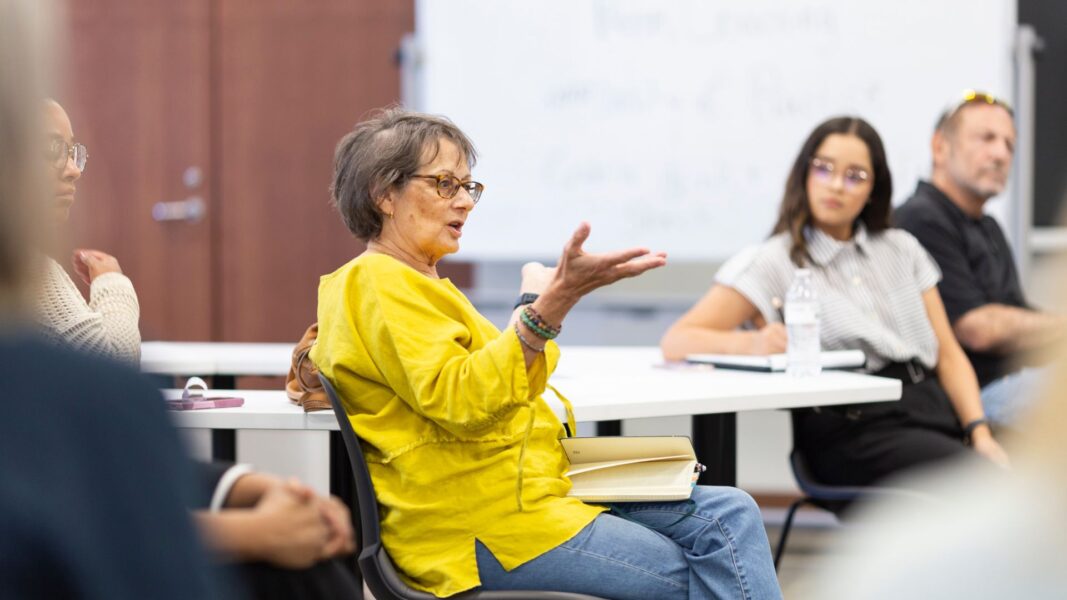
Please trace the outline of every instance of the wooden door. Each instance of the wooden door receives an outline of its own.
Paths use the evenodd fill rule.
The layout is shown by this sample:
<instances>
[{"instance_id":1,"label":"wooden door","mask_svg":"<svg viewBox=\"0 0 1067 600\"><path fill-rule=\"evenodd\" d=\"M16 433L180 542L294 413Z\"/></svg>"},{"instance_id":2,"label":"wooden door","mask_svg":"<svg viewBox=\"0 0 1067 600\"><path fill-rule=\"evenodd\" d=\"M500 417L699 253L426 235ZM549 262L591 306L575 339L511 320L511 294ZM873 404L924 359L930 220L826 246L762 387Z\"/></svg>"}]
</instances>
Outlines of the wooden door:
<instances>
[{"instance_id":1,"label":"wooden door","mask_svg":"<svg viewBox=\"0 0 1067 600\"><path fill-rule=\"evenodd\" d=\"M141 304L141 328L144 339L208 340L212 333L212 228L215 218L211 189L212 165L210 160L211 0L95 0L67 3L65 35L66 86L56 95L70 113L76 137L88 146L90 158L72 211L68 242L70 246L96 248L115 255L136 286ZM152 210L159 203L198 199L207 212L199 220L157 221ZM183 205L161 205L177 217Z\"/></svg>"},{"instance_id":2,"label":"wooden door","mask_svg":"<svg viewBox=\"0 0 1067 600\"><path fill-rule=\"evenodd\" d=\"M255 341L295 341L315 316L317 280L363 250L363 246L351 237L328 202L334 144L369 111L399 101L399 74L394 58L402 36L413 29L413 3L366 0L97 0L68 3L67 87L58 97L71 115L77 137L89 147L90 158L72 214L70 245L97 248L115 255L139 291L143 339ZM184 201L200 201L205 213L197 219L158 221L152 215L180 217ZM464 264L443 269L459 283L469 282L470 269Z\"/></svg>"},{"instance_id":3,"label":"wooden door","mask_svg":"<svg viewBox=\"0 0 1067 600\"><path fill-rule=\"evenodd\" d=\"M220 254L219 339L230 341L296 341L315 318L318 277L338 267L364 249L348 232L329 202L333 147L369 110L398 102L400 83L394 56L403 35L413 30L413 3L366 0L219 0L217 86L219 135L216 168L218 175Z\"/></svg>"}]
</instances>

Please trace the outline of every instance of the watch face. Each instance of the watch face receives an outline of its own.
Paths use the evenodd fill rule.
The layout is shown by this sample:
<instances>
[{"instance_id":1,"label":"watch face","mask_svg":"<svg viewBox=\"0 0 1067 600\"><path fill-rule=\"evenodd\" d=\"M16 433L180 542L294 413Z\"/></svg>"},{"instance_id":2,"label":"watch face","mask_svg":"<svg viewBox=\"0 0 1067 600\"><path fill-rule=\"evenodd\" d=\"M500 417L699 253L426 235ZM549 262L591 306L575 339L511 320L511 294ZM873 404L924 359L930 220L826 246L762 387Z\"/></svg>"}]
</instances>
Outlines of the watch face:
<instances>
[{"instance_id":1,"label":"watch face","mask_svg":"<svg viewBox=\"0 0 1067 600\"><path fill-rule=\"evenodd\" d=\"M533 303L539 296L539 294L533 293L522 293L518 299L515 305L515 309L522 305Z\"/></svg>"}]
</instances>

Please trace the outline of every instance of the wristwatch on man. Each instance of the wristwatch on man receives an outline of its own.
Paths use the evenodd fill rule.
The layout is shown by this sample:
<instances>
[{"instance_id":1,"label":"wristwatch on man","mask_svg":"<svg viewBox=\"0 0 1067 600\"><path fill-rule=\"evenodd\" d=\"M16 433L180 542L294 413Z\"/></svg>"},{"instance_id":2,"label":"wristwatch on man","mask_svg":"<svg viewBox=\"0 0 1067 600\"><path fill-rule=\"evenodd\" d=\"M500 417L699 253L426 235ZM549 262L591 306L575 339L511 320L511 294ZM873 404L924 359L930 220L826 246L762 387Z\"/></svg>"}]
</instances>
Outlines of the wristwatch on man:
<instances>
[{"instance_id":1,"label":"wristwatch on man","mask_svg":"<svg viewBox=\"0 0 1067 600\"><path fill-rule=\"evenodd\" d=\"M539 294L535 293L526 292L521 294L518 298L513 308L518 308L524 305L533 303L539 296Z\"/></svg>"}]
</instances>

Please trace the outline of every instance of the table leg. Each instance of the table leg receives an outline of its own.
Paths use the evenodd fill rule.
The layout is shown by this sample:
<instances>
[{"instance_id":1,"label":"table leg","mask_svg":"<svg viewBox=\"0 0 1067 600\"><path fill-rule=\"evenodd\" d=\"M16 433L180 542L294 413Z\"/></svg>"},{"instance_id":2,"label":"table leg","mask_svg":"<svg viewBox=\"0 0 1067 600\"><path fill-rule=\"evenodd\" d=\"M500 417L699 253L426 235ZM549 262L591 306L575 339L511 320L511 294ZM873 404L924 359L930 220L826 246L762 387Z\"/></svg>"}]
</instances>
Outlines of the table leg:
<instances>
[{"instance_id":1,"label":"table leg","mask_svg":"<svg viewBox=\"0 0 1067 600\"><path fill-rule=\"evenodd\" d=\"M225 389L229 390L236 389L236 375L220 374L212 376L212 389Z\"/></svg>"},{"instance_id":2,"label":"table leg","mask_svg":"<svg viewBox=\"0 0 1067 600\"><path fill-rule=\"evenodd\" d=\"M361 538L356 507L357 500L355 486L355 481L346 447L340 431L330 431L329 453L330 469L330 493L339 498L351 510L353 530L357 544L357 551L344 563L350 568L360 590L360 597L354 600L363 600L362 593L363 582L358 566L357 560Z\"/></svg>"},{"instance_id":3,"label":"table leg","mask_svg":"<svg viewBox=\"0 0 1067 600\"><path fill-rule=\"evenodd\" d=\"M348 505L353 506L356 498L355 483L347 452L342 435L339 431L329 431L330 469L330 493L338 497Z\"/></svg>"},{"instance_id":4,"label":"table leg","mask_svg":"<svg viewBox=\"0 0 1067 600\"><path fill-rule=\"evenodd\" d=\"M737 481L736 472L736 413L724 413L720 414L694 415L692 421L693 444L699 461L708 468L699 478L698 483L704 485L720 485L735 486Z\"/></svg>"},{"instance_id":5,"label":"table leg","mask_svg":"<svg viewBox=\"0 0 1067 600\"><path fill-rule=\"evenodd\" d=\"M235 430L227 429L214 429L211 431L212 447L212 458L217 461L232 462L236 462L236 434Z\"/></svg>"},{"instance_id":6,"label":"table leg","mask_svg":"<svg viewBox=\"0 0 1067 600\"><path fill-rule=\"evenodd\" d=\"M212 431L212 455L213 459L219 461L232 462L236 462L236 432L233 430L222 430L216 429ZM214 375L212 378L212 387L215 389L235 389L236 376L232 375Z\"/></svg>"},{"instance_id":7,"label":"table leg","mask_svg":"<svg viewBox=\"0 0 1067 600\"><path fill-rule=\"evenodd\" d=\"M597 436L618 436L622 435L621 421L617 420L611 421L600 421L596 423Z\"/></svg>"}]
</instances>

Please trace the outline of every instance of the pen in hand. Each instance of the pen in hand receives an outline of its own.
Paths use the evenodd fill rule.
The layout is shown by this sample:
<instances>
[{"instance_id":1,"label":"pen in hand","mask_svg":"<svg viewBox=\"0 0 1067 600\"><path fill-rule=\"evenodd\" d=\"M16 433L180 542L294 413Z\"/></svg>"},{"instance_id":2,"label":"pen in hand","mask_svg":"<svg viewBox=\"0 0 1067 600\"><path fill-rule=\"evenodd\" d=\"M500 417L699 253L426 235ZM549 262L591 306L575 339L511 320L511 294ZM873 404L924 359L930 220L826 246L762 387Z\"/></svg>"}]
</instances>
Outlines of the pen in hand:
<instances>
[{"instance_id":1,"label":"pen in hand","mask_svg":"<svg viewBox=\"0 0 1067 600\"><path fill-rule=\"evenodd\" d=\"M776 296L771 298L771 303L774 308L779 319L781 323L785 323L784 307L784 303L781 298Z\"/></svg>"}]
</instances>

